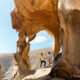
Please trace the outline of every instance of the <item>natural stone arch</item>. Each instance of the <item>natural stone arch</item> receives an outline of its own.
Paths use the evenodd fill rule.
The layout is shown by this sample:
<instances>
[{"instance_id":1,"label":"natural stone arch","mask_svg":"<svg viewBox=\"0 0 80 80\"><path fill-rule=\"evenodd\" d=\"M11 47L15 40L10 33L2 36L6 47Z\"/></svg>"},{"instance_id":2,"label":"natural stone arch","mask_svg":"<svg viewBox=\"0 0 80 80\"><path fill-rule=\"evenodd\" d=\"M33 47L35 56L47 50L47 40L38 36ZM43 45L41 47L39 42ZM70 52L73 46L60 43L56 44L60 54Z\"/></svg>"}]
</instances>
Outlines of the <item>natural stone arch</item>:
<instances>
[{"instance_id":1,"label":"natural stone arch","mask_svg":"<svg viewBox=\"0 0 80 80\"><path fill-rule=\"evenodd\" d=\"M21 75L25 76L24 75L26 76L29 72L31 73L30 71L28 71L28 69L30 69L31 66L30 66L30 63L29 63L29 57L28 57L28 54L30 50L30 41L33 40L35 38L36 34L32 34L31 36L28 37L29 39L28 43L26 43L25 49L23 49L23 52L21 52L16 54L17 56L15 57L15 59L18 59L16 60L18 62L18 65L20 69ZM60 47L58 42L59 42L59 38L54 36L57 36L57 34L56 35L53 35L53 33L46 29L45 31L47 31L49 35L51 35L53 39L54 38L55 39L55 47L54 47L54 51L56 53L57 50L57 53L60 51ZM39 31L44 30L43 26L42 29L40 29L39 31L37 31L38 33ZM26 65L24 65L24 64L26 60ZM57 44L59 47L57 47ZM20 54L23 54L20 56ZM21 59L21 62L19 61ZM58 49L56 50L56 48ZM56 56L57 54L55 54ZM26 67L28 68L26 69ZM27 70L27 72L25 72ZM56 40L58 40L56 41ZM55 37L55 38L54 37ZM23 65L22 64L23 64ZM24 66L23 66L24 65ZM23 69L22 69L23 68Z\"/></svg>"},{"instance_id":2,"label":"natural stone arch","mask_svg":"<svg viewBox=\"0 0 80 80\"><path fill-rule=\"evenodd\" d=\"M19 40L21 43L22 46L23 44L23 42L25 45L25 46L21 52L17 52L19 53L15 55L15 58L18 63L19 68L21 73L21 75L26 76L26 74L30 71L27 69L30 69L30 66L28 54L30 47L30 41L34 39L36 35L36 33L42 30L47 30L45 31L49 32L50 35L54 35L55 42L55 46L53 54L54 57L59 53L60 49L60 28L58 16L58 0L33 0L35 1L31 0L23 0L25 1L19 0L14 0L16 8L12 11L11 15L12 19L12 24L14 29L16 29L22 37L19 36ZM25 37L28 37L29 39L30 40L26 43L24 43L25 41ZM23 63L25 67L22 66Z\"/></svg>"},{"instance_id":3,"label":"natural stone arch","mask_svg":"<svg viewBox=\"0 0 80 80\"><path fill-rule=\"evenodd\" d=\"M54 66L50 75L49 76L49 80L51 79L51 77L55 77L55 76L69 79L73 77L72 76L80 74L80 43L78 43L78 40L80 40L80 22L80 9L79 4L80 6L80 1L78 0L59 0L59 16L61 27L63 30L62 35L61 33L62 39L62 45L63 43L62 50L62 58L58 61L57 66ZM55 38L55 43L57 42L57 46L56 50L59 46L58 45L60 45L59 41L60 39L60 30L59 32L60 27L58 17L58 0L23 0L25 1L19 0L14 0L15 2L16 7L14 11L12 12L11 17L12 15L12 20L13 28L14 28L19 31L21 30L25 32L30 39L31 40L33 39L37 31L41 30L43 28L41 27L45 27L48 30L54 34ZM41 80L48 79L46 78L42 79ZM21 58L22 60L22 55ZM31 30L32 28L32 32ZM39 80L41 79L37 79ZM69 40L71 41L68 41Z\"/></svg>"},{"instance_id":4,"label":"natural stone arch","mask_svg":"<svg viewBox=\"0 0 80 80\"><path fill-rule=\"evenodd\" d=\"M35 33L43 29L47 30L46 29L54 34L55 40L55 44L56 48L55 48L56 50L54 52L54 56L56 56L58 52L57 50L59 49L56 49L60 47L59 39L60 39L59 33L59 29L60 25L59 27L58 13L57 4L58 4L58 0L53 1L51 0L52 1L48 0L47 2L46 0L41 2L42 1L38 1L38 2L35 0L34 1L35 5L33 6L31 3L31 1L26 0L23 2L15 0L16 9L11 13L12 17L12 20L13 28L16 28L16 30L20 30L25 31L28 37L32 38L32 35L37 34ZM24 3L29 4L29 6L27 9L27 6L26 7ZM22 8L23 6L24 8L23 10L24 12L21 12ZM44 7L42 7L39 5L36 4L40 4ZM27 10L29 11L26 12L25 12L25 8ZM54 7L52 3L56 4L54 5ZM45 3L44 5L45 2L46 1L46 5ZM58 46L57 44L58 42ZM25 14L26 13L26 16ZM28 14L30 15L27 15ZM31 29L33 30L30 30ZM28 9L29 8L29 10Z\"/></svg>"}]
</instances>

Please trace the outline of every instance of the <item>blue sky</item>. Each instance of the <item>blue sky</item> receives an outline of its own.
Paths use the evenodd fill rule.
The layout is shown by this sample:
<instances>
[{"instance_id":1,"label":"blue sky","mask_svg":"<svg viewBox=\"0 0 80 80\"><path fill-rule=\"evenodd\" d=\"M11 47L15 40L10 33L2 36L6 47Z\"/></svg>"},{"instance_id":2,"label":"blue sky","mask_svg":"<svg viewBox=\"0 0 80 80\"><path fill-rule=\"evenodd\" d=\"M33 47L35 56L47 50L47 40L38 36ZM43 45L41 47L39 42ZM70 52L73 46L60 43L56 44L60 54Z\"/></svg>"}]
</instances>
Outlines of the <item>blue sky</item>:
<instances>
[{"instance_id":1,"label":"blue sky","mask_svg":"<svg viewBox=\"0 0 80 80\"><path fill-rule=\"evenodd\" d=\"M0 53L11 53L16 52L16 42L18 39L18 34L13 28L12 30L11 20L10 13L14 8L14 4L13 0L0 0ZM51 37L44 31L40 31L42 32L37 33L37 37L31 42L31 49L29 50L32 50L42 48L51 47L53 42Z\"/></svg>"},{"instance_id":2,"label":"blue sky","mask_svg":"<svg viewBox=\"0 0 80 80\"><path fill-rule=\"evenodd\" d=\"M52 47L54 42L53 41L51 37L48 33L44 31L39 31L41 32L38 32L36 37L31 43L31 50L34 50L35 48L38 49L43 48Z\"/></svg>"}]
</instances>

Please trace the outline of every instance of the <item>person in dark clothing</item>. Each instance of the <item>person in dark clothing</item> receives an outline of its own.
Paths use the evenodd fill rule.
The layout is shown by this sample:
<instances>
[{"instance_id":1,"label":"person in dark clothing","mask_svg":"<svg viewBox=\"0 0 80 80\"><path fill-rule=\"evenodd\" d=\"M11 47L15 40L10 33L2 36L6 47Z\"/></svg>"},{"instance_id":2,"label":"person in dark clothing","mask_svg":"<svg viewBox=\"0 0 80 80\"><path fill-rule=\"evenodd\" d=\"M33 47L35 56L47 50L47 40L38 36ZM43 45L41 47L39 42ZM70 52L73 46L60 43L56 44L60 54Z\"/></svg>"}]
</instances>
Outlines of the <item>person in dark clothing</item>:
<instances>
[{"instance_id":1,"label":"person in dark clothing","mask_svg":"<svg viewBox=\"0 0 80 80\"><path fill-rule=\"evenodd\" d=\"M40 60L40 67L42 67L43 62L44 64L44 68L46 66L46 62L44 57L43 54L44 53L41 53Z\"/></svg>"}]
</instances>

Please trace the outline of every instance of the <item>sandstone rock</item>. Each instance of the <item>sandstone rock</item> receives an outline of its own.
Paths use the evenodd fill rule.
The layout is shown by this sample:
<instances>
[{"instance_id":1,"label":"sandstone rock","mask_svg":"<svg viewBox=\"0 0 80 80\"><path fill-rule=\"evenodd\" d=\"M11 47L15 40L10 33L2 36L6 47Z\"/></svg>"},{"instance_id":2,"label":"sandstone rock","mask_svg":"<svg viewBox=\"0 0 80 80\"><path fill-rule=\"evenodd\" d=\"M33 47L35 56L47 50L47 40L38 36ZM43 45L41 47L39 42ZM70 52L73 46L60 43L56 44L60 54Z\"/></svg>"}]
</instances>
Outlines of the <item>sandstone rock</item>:
<instances>
[{"instance_id":1,"label":"sandstone rock","mask_svg":"<svg viewBox=\"0 0 80 80\"><path fill-rule=\"evenodd\" d=\"M59 65L63 63L63 62L67 64L62 67L66 72L65 74L69 73L70 76L75 75L76 75L80 74L80 64L79 66L80 62L80 58L79 60L80 54L79 55L80 49L80 43L77 41L80 39L79 35L80 31L80 26L79 28L80 24L80 9L79 4L80 6L80 2L79 0L75 1L77 0L66 0L68 1L63 0L59 0L59 16L61 28L62 45L63 50L62 48L63 57L62 60L58 63ZM59 69L60 71L60 68Z\"/></svg>"},{"instance_id":2,"label":"sandstone rock","mask_svg":"<svg viewBox=\"0 0 80 80\"><path fill-rule=\"evenodd\" d=\"M20 50L19 51L21 55L20 59L24 60L25 63L30 70L30 64L28 56L29 48L25 49L26 48L26 44L28 43L35 38L37 32L42 31L40 30L45 30L53 37L51 38L55 38L55 47L53 53L54 58L58 53L60 50L60 41L59 43L60 37L60 30L59 30L60 28L58 14L58 0L34 0L35 1L31 0L23 0L25 1L19 0L14 0L16 8L15 6L15 9L11 12L12 22L13 28L17 30L15 31L18 31L20 35L19 34L19 39L17 45L18 44L18 45L17 48L18 46ZM25 38L27 38L27 36L29 40L27 43L23 43L25 42ZM21 43L19 46L19 42L21 42ZM24 34L21 33L26 33ZM20 46L23 45L25 46ZM22 63L24 64L23 61ZM20 65L19 66L20 68Z\"/></svg>"},{"instance_id":3,"label":"sandstone rock","mask_svg":"<svg viewBox=\"0 0 80 80\"><path fill-rule=\"evenodd\" d=\"M37 34L36 33L42 30L46 30L53 38L53 34L55 38L55 43L54 56L56 56L60 49L60 45L59 40L60 39L59 30L60 26L59 26L58 11L58 0L53 1L53 0L52 1L48 0L43 0L45 1L41 0L40 1L34 0L32 3L32 0L23 0L25 1L18 0L20 1L14 0L16 7L14 11L12 11L11 15L12 19L12 23L13 27L14 28L18 31L21 32L19 31L23 31L27 34L26 35L30 40L30 38L32 39L36 37L33 37ZM30 36L35 35L32 37ZM34 3L33 5L31 4Z\"/></svg>"},{"instance_id":4,"label":"sandstone rock","mask_svg":"<svg viewBox=\"0 0 80 80\"><path fill-rule=\"evenodd\" d=\"M45 30L53 37L54 34L55 42L55 48L53 54L54 57L56 57L60 49L60 48L62 45L62 56L61 58L53 68L51 72L51 77L49 76L48 75L49 79L50 80L52 76L53 77L60 77L68 79L74 75L79 75L80 73L80 41L79 43L80 37L80 5L80 1L78 0L59 0L59 2L58 4L58 0L23 0L25 1L19 0L14 0L15 4L16 7L14 11L13 10L11 14L12 20L12 24L14 29L16 29L19 33L24 32L25 34L29 39L28 43L35 38L37 32L42 31L40 30ZM26 46L25 46L20 53L21 55L20 59L24 61L27 66L26 67L30 68L28 57L29 48L28 47L25 51ZM21 35L23 36L20 41L22 40L25 41L24 36L25 35ZM44 80L48 80L46 75L46 78L45 76ZM59 19L58 16L58 12L59 14ZM60 46L60 41L61 43L61 45ZM23 63L24 65L23 61L21 64ZM42 79L43 78L39 79L42 80ZM59 21L60 18L60 23ZM23 56L26 55L25 57ZM21 66L20 64L19 67ZM37 80L39 80L38 78ZM19 37L20 39L20 36ZM28 53L25 53L26 52Z\"/></svg>"}]
</instances>

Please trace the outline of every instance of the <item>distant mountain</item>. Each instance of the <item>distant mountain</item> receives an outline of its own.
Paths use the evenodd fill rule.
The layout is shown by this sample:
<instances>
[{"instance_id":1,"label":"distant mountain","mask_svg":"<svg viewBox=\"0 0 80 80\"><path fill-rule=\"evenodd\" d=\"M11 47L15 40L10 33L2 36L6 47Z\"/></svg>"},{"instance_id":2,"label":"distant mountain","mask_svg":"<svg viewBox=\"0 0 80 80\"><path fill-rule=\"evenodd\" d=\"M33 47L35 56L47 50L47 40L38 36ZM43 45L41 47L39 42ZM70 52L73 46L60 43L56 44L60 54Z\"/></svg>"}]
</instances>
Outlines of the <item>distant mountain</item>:
<instances>
[{"instance_id":1,"label":"distant mountain","mask_svg":"<svg viewBox=\"0 0 80 80\"><path fill-rule=\"evenodd\" d=\"M45 55L49 53L47 52L51 52L52 54L52 47L47 47L49 48L45 48L34 50L30 51L29 54L29 55L33 57L35 55L40 55L40 53L43 53ZM33 54L34 54L34 55L33 56Z\"/></svg>"},{"instance_id":2,"label":"distant mountain","mask_svg":"<svg viewBox=\"0 0 80 80\"><path fill-rule=\"evenodd\" d=\"M0 54L0 61L2 68L2 76L3 74L2 79L4 77L6 72L7 72L11 65L12 67L13 65L13 58L14 60L13 54Z\"/></svg>"}]
</instances>

